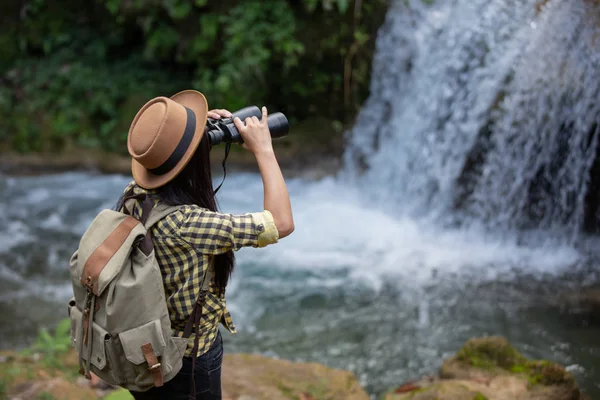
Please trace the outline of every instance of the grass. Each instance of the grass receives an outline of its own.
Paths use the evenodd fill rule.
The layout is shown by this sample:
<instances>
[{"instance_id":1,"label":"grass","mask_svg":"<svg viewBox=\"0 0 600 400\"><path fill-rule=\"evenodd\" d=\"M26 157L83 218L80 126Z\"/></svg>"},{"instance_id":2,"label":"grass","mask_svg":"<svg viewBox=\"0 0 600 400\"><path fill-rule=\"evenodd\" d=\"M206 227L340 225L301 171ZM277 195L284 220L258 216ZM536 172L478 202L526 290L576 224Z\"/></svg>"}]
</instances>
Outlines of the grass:
<instances>
[{"instance_id":1,"label":"grass","mask_svg":"<svg viewBox=\"0 0 600 400\"><path fill-rule=\"evenodd\" d=\"M281 391L283 396L292 400L298 400L298 398L295 394L293 390L282 383L281 382L277 384L277 388Z\"/></svg>"},{"instance_id":2,"label":"grass","mask_svg":"<svg viewBox=\"0 0 600 400\"><path fill-rule=\"evenodd\" d=\"M321 379L321 381L316 385L312 384L307 387L307 392L313 397L318 400L330 400L331 398L327 384L326 380Z\"/></svg>"},{"instance_id":3,"label":"grass","mask_svg":"<svg viewBox=\"0 0 600 400\"><path fill-rule=\"evenodd\" d=\"M6 393L7 391L7 383L3 380L5 379L0 379L0 400L8 400L8 397Z\"/></svg>"},{"instance_id":4,"label":"grass","mask_svg":"<svg viewBox=\"0 0 600 400\"><path fill-rule=\"evenodd\" d=\"M133 396L127 390L123 389L119 390L118 390L111 393L102 400L133 400Z\"/></svg>"},{"instance_id":5,"label":"grass","mask_svg":"<svg viewBox=\"0 0 600 400\"><path fill-rule=\"evenodd\" d=\"M46 367L64 370L64 365L60 357L70 350L70 334L71 324L70 319L67 318L60 321L51 334L45 327L41 329L36 340L32 346L21 353L27 357L39 353L42 357L42 361Z\"/></svg>"},{"instance_id":6,"label":"grass","mask_svg":"<svg viewBox=\"0 0 600 400\"><path fill-rule=\"evenodd\" d=\"M50 393L46 392L42 392L36 396L36 400L56 400L56 398Z\"/></svg>"}]
</instances>

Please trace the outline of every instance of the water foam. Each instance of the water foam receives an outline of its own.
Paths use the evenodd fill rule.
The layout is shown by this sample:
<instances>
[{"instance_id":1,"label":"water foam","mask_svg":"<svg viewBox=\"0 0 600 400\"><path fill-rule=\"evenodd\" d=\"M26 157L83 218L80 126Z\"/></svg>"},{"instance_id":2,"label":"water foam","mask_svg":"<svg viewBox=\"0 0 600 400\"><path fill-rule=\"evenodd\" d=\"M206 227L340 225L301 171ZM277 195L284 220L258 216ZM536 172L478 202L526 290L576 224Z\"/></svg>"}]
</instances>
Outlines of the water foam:
<instances>
[{"instance_id":1,"label":"water foam","mask_svg":"<svg viewBox=\"0 0 600 400\"><path fill-rule=\"evenodd\" d=\"M393 217L365 202L361 192L333 179L327 179L317 182L291 181L290 187L297 231L288 238L283 239L278 245L259 250L241 250L238 258L241 264L253 264L268 265L281 271L300 270L317 277L313 283L317 285L332 285L345 283L336 272L343 270L347 278L369 283L378 287L392 277L402 282L403 278L410 278L412 282L425 285L435 277L456 274L467 275L479 279L492 280L502 276L507 277L511 271L527 270L532 273L559 273L570 267L579 260L579 253L571 247L551 242L535 247L520 246L516 241L498 237L478 229L445 229L429 221L408 217ZM260 188L259 184L250 185L246 182L247 198L252 198L253 190ZM232 208L243 209L243 203L250 204L237 198L238 204ZM228 199L224 199L224 204L229 206Z\"/></svg>"}]
</instances>

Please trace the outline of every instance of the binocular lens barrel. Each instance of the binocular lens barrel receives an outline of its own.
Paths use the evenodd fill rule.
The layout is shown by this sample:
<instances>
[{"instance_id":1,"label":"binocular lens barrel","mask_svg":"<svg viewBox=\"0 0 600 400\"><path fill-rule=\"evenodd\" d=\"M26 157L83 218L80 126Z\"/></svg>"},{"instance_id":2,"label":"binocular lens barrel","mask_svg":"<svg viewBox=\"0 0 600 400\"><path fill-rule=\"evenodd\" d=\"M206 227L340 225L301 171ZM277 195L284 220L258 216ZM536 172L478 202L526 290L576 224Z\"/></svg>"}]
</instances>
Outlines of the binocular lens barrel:
<instances>
[{"instance_id":1,"label":"binocular lens barrel","mask_svg":"<svg viewBox=\"0 0 600 400\"><path fill-rule=\"evenodd\" d=\"M261 119L262 115L262 113L260 109L256 106L249 106L244 108L243 108L233 113L231 118L232 120L236 117L240 118L241 119L243 123L244 122L246 118L252 117L254 116L258 118L259 119Z\"/></svg>"},{"instance_id":2,"label":"binocular lens barrel","mask_svg":"<svg viewBox=\"0 0 600 400\"><path fill-rule=\"evenodd\" d=\"M244 122L246 118L255 116L260 119L262 118L262 112L257 106L248 106L233 113L231 118L226 118L218 120L208 119L205 132L208 136L212 147L221 143L235 143L242 144L243 140L236 127L233 121L236 116ZM289 124L285 114L278 112L268 116L268 125L272 138L281 138L289 133Z\"/></svg>"},{"instance_id":3,"label":"binocular lens barrel","mask_svg":"<svg viewBox=\"0 0 600 400\"><path fill-rule=\"evenodd\" d=\"M289 124L287 118L282 112L278 112L268 116L268 125L272 138L280 138L286 136L289 132Z\"/></svg>"}]
</instances>

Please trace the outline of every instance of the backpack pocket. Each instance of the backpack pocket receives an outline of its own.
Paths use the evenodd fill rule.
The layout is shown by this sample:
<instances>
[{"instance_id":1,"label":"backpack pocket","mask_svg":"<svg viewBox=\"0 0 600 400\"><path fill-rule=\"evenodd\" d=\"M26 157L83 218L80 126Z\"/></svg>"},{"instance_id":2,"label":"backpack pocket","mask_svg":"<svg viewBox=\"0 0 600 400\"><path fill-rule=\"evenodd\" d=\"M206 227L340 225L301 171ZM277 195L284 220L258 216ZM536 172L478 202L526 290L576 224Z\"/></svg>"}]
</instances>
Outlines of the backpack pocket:
<instances>
[{"instance_id":1,"label":"backpack pocket","mask_svg":"<svg viewBox=\"0 0 600 400\"><path fill-rule=\"evenodd\" d=\"M154 353L160 364L160 367L164 376L170 372L172 368L166 361L164 356L167 349L167 345L163 336L161 327L160 320L154 320L143 325L120 333L117 337L112 339L109 345L109 353L111 357L119 360L120 385L136 391L144 391L154 386L154 381L143 351L142 346L150 344Z\"/></svg>"},{"instance_id":2,"label":"backpack pocket","mask_svg":"<svg viewBox=\"0 0 600 400\"><path fill-rule=\"evenodd\" d=\"M81 348L80 356L85 364L89 353L90 357L91 370L102 379L110 383L114 383L114 379L109 367L107 369L107 362L105 346L105 341L110 338L109 333L92 321L92 337L88 341L81 346L85 336L85 332L83 332L82 326L84 322L82 313L77 307L74 300L69 301L69 317L71 321L71 328L70 332L71 344L78 352ZM88 346L91 346L91 353L88 349Z\"/></svg>"},{"instance_id":3,"label":"backpack pocket","mask_svg":"<svg viewBox=\"0 0 600 400\"><path fill-rule=\"evenodd\" d=\"M166 343L162 333L160 322L159 320L155 320L136 328L120 333L119 335L125 356L130 362L136 365L139 365L146 362L146 359L142 350L142 346L149 344L151 344L155 355L159 357L164 354Z\"/></svg>"}]
</instances>

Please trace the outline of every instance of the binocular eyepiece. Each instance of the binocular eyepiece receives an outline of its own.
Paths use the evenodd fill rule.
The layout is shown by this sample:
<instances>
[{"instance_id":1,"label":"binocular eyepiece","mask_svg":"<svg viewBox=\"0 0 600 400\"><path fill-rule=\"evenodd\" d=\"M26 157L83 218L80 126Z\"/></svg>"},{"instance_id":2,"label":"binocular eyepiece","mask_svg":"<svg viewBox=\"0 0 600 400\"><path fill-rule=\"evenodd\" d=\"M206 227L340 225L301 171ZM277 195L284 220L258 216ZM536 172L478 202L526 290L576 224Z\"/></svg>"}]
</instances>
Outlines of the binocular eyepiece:
<instances>
[{"instance_id":1,"label":"binocular eyepiece","mask_svg":"<svg viewBox=\"0 0 600 400\"><path fill-rule=\"evenodd\" d=\"M233 143L242 144L243 140L233 121L236 116L243 122L246 118L255 116L260 120L262 117L262 111L256 106L249 106L234 112L230 118L225 118L217 119L208 118L205 130L205 134L207 134L211 145L214 146L223 143ZM268 115L268 125L272 138L279 138L288 134L289 130L289 125L286 116L280 112Z\"/></svg>"}]
</instances>

